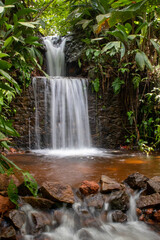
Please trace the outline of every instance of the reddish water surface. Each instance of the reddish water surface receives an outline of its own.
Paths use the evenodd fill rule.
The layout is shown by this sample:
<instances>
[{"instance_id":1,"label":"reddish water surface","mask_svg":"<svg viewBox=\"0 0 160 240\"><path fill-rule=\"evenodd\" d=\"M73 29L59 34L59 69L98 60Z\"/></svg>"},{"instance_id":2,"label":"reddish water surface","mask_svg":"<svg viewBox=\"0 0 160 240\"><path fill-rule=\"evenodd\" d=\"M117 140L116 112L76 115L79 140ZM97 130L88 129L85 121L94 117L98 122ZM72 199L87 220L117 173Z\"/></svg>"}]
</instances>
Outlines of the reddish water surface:
<instances>
[{"instance_id":1,"label":"reddish water surface","mask_svg":"<svg viewBox=\"0 0 160 240\"><path fill-rule=\"evenodd\" d=\"M93 156L92 154L89 156L60 156L37 154L33 153L23 154L10 154L8 157L21 168L30 172L40 184L45 181L56 181L69 184L73 187L77 187L83 180L93 180L97 182L99 181L102 174L106 175L120 181L124 180L128 175L135 172L139 172L149 177L160 175L160 155L152 156L147 157L141 153L136 153L125 151L112 151L106 150L98 156Z\"/></svg>"}]
</instances>

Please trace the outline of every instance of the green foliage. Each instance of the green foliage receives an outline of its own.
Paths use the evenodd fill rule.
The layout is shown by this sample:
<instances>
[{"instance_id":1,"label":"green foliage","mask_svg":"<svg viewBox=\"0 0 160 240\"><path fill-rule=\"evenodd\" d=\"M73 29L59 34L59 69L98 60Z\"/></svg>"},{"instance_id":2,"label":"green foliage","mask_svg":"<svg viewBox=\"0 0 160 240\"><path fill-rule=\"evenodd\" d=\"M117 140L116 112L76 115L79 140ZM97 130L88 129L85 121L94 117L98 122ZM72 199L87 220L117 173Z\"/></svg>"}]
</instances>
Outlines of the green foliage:
<instances>
[{"instance_id":1,"label":"green foliage","mask_svg":"<svg viewBox=\"0 0 160 240\"><path fill-rule=\"evenodd\" d=\"M42 71L40 64L43 62L41 53L38 48L42 46L39 42L39 39L36 35L41 22L32 20L32 15L35 11L34 9L25 7L24 2L10 0L6 0L4 4L1 0L0 3L0 152L1 150L0 159L0 173L13 173L18 170L24 176L27 188L28 187L35 196L36 194L36 185L35 181L30 175L23 172L22 170L6 157L4 156L3 151L7 148L9 151L10 143L10 137L18 137L19 135L16 130L12 126L12 121L8 119L12 113L10 108L10 104L13 98L15 98L16 94L21 94L23 88L24 88L30 84L32 71L37 69ZM18 194L17 189L15 185L11 179L8 189L8 195L13 203L17 204Z\"/></svg>"},{"instance_id":2,"label":"green foliage","mask_svg":"<svg viewBox=\"0 0 160 240\"><path fill-rule=\"evenodd\" d=\"M17 201L18 203L18 190L13 180L14 179L11 179L7 190L8 196L13 203L17 206L18 206Z\"/></svg>"},{"instance_id":3,"label":"green foliage","mask_svg":"<svg viewBox=\"0 0 160 240\"><path fill-rule=\"evenodd\" d=\"M33 196L37 196L38 188L37 182L35 180L31 174L27 172L23 172L24 181L25 185L30 191L33 195Z\"/></svg>"},{"instance_id":4,"label":"green foliage","mask_svg":"<svg viewBox=\"0 0 160 240\"><path fill-rule=\"evenodd\" d=\"M118 94L120 92L121 88L121 86L125 84L125 82L118 77L113 81L112 86L115 94Z\"/></svg>"}]
</instances>

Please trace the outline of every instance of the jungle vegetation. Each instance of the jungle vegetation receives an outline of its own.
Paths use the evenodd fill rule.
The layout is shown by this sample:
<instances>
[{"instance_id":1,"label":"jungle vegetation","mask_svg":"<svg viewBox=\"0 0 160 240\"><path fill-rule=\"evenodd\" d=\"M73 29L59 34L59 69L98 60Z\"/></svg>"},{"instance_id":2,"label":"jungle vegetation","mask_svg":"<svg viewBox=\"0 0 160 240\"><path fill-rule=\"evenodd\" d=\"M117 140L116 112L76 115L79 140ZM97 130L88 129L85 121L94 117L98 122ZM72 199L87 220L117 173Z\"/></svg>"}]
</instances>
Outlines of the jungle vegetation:
<instances>
[{"instance_id":1,"label":"jungle vegetation","mask_svg":"<svg viewBox=\"0 0 160 240\"><path fill-rule=\"evenodd\" d=\"M115 94L122 94L124 97L124 103L129 124L126 130L126 144L133 146L137 145L141 149L148 153L152 150L160 148L160 88L159 84L160 72L159 58L160 50L160 0L59 0L38 0L34 1L30 0L1 0L0 3L0 152L0 172L11 174L19 170L24 177L26 184L36 196L37 189L36 183L30 174L23 171L6 158L4 150L10 148L10 141L13 136L18 136L18 132L12 127L12 122L9 118L15 110L10 107L11 102L16 96L21 94L30 83L33 75L38 72L45 75L42 69L43 59L41 51L41 36L51 35L55 34L64 35L71 33L80 33L79 38L84 44L84 48L81 57L78 61L80 67L85 64L89 66L95 72L95 79L92 79L92 85L94 90L98 96L99 91L106 91L108 86L111 85ZM10 191L10 195L14 194L15 191ZM12 182L11 190L15 188Z\"/></svg>"}]
</instances>

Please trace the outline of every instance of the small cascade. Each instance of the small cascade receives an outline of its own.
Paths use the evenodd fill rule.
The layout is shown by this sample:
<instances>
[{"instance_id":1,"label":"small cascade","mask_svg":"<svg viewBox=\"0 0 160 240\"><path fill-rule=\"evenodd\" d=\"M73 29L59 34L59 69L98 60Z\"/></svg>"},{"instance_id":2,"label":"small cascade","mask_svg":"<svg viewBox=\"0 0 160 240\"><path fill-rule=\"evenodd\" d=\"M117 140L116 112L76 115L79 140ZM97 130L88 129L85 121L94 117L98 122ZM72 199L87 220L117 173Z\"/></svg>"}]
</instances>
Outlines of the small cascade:
<instances>
[{"instance_id":1,"label":"small cascade","mask_svg":"<svg viewBox=\"0 0 160 240\"><path fill-rule=\"evenodd\" d=\"M52 150L61 149L76 149L89 148L91 144L88 111L87 86L87 79L77 78L65 77L65 56L64 52L65 46L65 38L55 37L44 37L44 43L46 47L47 71L50 77L49 78L43 77L37 77L33 78L33 83L35 102L35 149L48 149Z\"/></svg>"},{"instance_id":2,"label":"small cascade","mask_svg":"<svg viewBox=\"0 0 160 240\"><path fill-rule=\"evenodd\" d=\"M92 207L88 207L87 205L83 206L85 202L77 202L73 204L72 209L61 208L61 209L53 211L49 214L48 212L44 212L33 209L30 205L24 205L21 209L21 211L25 212L26 220L20 231L22 236L21 240L45 240L43 239L52 240L152 240L156 240L160 239L159 235L149 229L144 223L133 220L135 216L135 212L133 213L133 208L129 211L133 214L131 222L127 213L128 221L124 223L109 221L106 219L102 218L103 212L98 211ZM135 203L135 200L138 195L134 195L131 199L130 203ZM112 211L109 211L108 207L104 210L112 217ZM35 218L38 221L34 221Z\"/></svg>"},{"instance_id":3,"label":"small cascade","mask_svg":"<svg viewBox=\"0 0 160 240\"><path fill-rule=\"evenodd\" d=\"M43 39L46 47L46 52L47 68L47 72L49 76L64 76L66 75L65 64L65 52L64 54L65 46L65 42L66 42L65 38L55 37L48 36Z\"/></svg>"}]
</instances>

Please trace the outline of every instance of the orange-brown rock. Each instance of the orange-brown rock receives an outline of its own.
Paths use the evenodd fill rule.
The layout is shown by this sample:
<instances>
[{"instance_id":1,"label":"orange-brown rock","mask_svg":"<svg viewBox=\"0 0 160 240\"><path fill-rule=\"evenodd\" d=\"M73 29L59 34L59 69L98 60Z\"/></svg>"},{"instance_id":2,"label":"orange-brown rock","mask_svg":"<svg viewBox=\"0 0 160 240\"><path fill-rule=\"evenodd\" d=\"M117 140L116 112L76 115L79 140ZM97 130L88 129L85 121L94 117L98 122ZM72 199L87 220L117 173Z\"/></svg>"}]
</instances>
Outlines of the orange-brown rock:
<instances>
[{"instance_id":1,"label":"orange-brown rock","mask_svg":"<svg viewBox=\"0 0 160 240\"><path fill-rule=\"evenodd\" d=\"M84 195L86 196L90 194L94 194L98 192L99 188L99 186L96 182L92 181L88 181L87 180L83 181L79 188L80 192Z\"/></svg>"},{"instance_id":2,"label":"orange-brown rock","mask_svg":"<svg viewBox=\"0 0 160 240\"><path fill-rule=\"evenodd\" d=\"M73 204L74 202L74 195L71 186L66 184L62 184L57 182L54 183L50 182L45 182L44 184L43 182L41 189L40 187L40 192L41 192L43 197L48 199L52 201L68 203Z\"/></svg>"},{"instance_id":3,"label":"orange-brown rock","mask_svg":"<svg viewBox=\"0 0 160 240\"><path fill-rule=\"evenodd\" d=\"M136 212L139 217L142 213L142 210L138 208L136 208Z\"/></svg>"},{"instance_id":4,"label":"orange-brown rock","mask_svg":"<svg viewBox=\"0 0 160 240\"><path fill-rule=\"evenodd\" d=\"M160 222L160 210L159 210L154 213L154 217L156 220L156 221Z\"/></svg>"},{"instance_id":5,"label":"orange-brown rock","mask_svg":"<svg viewBox=\"0 0 160 240\"><path fill-rule=\"evenodd\" d=\"M6 197L0 196L0 214L2 214L10 210L15 208L15 205L10 201L8 197Z\"/></svg>"},{"instance_id":6,"label":"orange-brown rock","mask_svg":"<svg viewBox=\"0 0 160 240\"><path fill-rule=\"evenodd\" d=\"M144 221L145 219L145 215L143 213L139 218L140 221Z\"/></svg>"},{"instance_id":7,"label":"orange-brown rock","mask_svg":"<svg viewBox=\"0 0 160 240\"><path fill-rule=\"evenodd\" d=\"M148 208L150 209L146 209L145 212L148 216L149 215L153 213L153 208Z\"/></svg>"}]
</instances>

